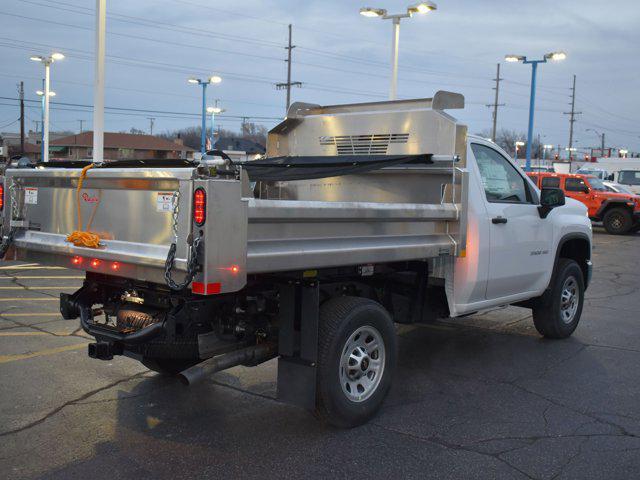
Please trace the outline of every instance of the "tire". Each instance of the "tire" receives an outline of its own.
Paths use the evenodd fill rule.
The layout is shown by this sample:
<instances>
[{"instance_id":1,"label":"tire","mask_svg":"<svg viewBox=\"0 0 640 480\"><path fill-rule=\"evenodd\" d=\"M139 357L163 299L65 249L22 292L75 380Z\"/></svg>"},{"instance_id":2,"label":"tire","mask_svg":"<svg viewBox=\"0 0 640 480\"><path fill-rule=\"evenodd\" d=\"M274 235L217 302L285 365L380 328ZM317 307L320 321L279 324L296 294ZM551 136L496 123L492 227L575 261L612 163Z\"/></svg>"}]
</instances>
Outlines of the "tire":
<instances>
[{"instance_id":1,"label":"tire","mask_svg":"<svg viewBox=\"0 0 640 480\"><path fill-rule=\"evenodd\" d=\"M578 264L573 260L560 258L552 279L551 288L537 303L532 310L535 328L544 337L554 339L560 339L569 337L575 331L580 319L584 301L584 280L583 273Z\"/></svg>"},{"instance_id":2,"label":"tire","mask_svg":"<svg viewBox=\"0 0 640 480\"><path fill-rule=\"evenodd\" d=\"M640 224L634 224L629 231L629 233L638 233L640 230Z\"/></svg>"},{"instance_id":3,"label":"tire","mask_svg":"<svg viewBox=\"0 0 640 480\"><path fill-rule=\"evenodd\" d=\"M619 235L628 233L632 227L633 223L630 211L624 208L616 207L608 210L603 217L603 224L608 234Z\"/></svg>"},{"instance_id":4,"label":"tire","mask_svg":"<svg viewBox=\"0 0 640 480\"><path fill-rule=\"evenodd\" d=\"M180 359L159 358L143 357L141 363L148 368L163 375L171 376L176 375L182 371L198 363L197 361Z\"/></svg>"},{"instance_id":5,"label":"tire","mask_svg":"<svg viewBox=\"0 0 640 480\"><path fill-rule=\"evenodd\" d=\"M393 322L388 312L379 304L371 300L357 297L339 297L328 300L320 307L317 383L317 393L316 410L319 417L330 424L342 428L351 428L365 423L375 415L390 388L396 364L397 350L397 340ZM375 340L379 343L377 348L371 348Z\"/></svg>"}]
</instances>

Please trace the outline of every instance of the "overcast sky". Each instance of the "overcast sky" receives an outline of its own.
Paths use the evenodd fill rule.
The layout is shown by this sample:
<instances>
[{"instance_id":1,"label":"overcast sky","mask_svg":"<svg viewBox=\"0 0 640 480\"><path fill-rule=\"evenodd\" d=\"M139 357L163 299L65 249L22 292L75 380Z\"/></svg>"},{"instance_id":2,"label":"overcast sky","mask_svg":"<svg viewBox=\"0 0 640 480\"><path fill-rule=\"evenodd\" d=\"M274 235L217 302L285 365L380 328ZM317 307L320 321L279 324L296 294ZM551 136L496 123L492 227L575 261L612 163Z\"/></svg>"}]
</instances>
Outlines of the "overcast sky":
<instances>
[{"instance_id":1,"label":"overcast sky","mask_svg":"<svg viewBox=\"0 0 640 480\"><path fill-rule=\"evenodd\" d=\"M391 22L359 16L360 6L384 7L392 13L404 11L409 2L393 0L370 1L334 0L256 0L230 1L194 0L108 0L106 106L140 110L107 110L106 130L150 129L148 117L155 117L154 133L197 124L201 89L186 82L188 76L218 74L224 82L209 89L209 103L218 98L230 117L218 120L224 128L238 130L242 115L271 127L284 115L285 93L275 89L274 83L286 81L285 47L288 22L294 25L293 80L303 82L302 88L294 88L291 99L322 104L385 100L388 93ZM565 50L568 56L564 62L544 64L539 67L535 131L545 143L567 145L569 125L567 115L572 74L577 74L576 110L581 112L574 127L578 148L600 144L588 127L607 134L607 145L640 150L640 128L638 122L640 103L640 3L636 0L446 0L439 0L436 12L402 21L400 39L400 76L398 93L401 98L430 97L439 88L464 93L467 105L464 111L451 111L476 133L491 126L492 91L496 65L508 52L537 58L553 50ZM30 54L46 54L58 49L68 57L52 66L52 88L58 93L54 101L78 105L92 104L94 0L1 0L0 9L0 131L18 130L16 101L16 81L25 81L26 99L35 100L43 73L42 65L29 61ZM531 66L502 63L502 82L498 127L526 131ZM52 130L78 130L82 118L85 130L91 128L91 112L82 106L59 105L52 112ZM41 117L38 103L28 103L29 128Z\"/></svg>"}]
</instances>

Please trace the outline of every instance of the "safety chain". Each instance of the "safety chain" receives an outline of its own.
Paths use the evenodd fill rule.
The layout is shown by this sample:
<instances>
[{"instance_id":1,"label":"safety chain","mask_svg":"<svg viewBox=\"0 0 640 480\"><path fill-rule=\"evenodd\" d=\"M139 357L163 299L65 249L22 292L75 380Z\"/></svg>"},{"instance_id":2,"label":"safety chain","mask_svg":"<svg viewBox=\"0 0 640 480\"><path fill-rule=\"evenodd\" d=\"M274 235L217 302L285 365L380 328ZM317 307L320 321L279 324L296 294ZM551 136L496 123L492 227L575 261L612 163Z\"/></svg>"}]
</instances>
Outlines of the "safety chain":
<instances>
[{"instance_id":1,"label":"safety chain","mask_svg":"<svg viewBox=\"0 0 640 480\"><path fill-rule=\"evenodd\" d=\"M173 218L173 223L172 227L174 235L174 241L170 246L167 258L165 264L165 272L164 276L167 286L173 290L182 290L190 284L199 270L198 262L201 239L199 235L194 238L191 245L189 257L187 263L187 271L183 282L177 284L172 277L172 271L177 248L178 234L179 197L180 197L179 191L175 191L172 198L173 206L172 216Z\"/></svg>"},{"instance_id":2,"label":"safety chain","mask_svg":"<svg viewBox=\"0 0 640 480\"><path fill-rule=\"evenodd\" d=\"M20 219L20 207L17 200L17 191L21 188L13 179L9 188L11 216L9 220L11 221ZM2 242L0 244L0 259L3 259L13 242L16 232L17 234L18 227L11 227L6 238L2 238Z\"/></svg>"}]
</instances>

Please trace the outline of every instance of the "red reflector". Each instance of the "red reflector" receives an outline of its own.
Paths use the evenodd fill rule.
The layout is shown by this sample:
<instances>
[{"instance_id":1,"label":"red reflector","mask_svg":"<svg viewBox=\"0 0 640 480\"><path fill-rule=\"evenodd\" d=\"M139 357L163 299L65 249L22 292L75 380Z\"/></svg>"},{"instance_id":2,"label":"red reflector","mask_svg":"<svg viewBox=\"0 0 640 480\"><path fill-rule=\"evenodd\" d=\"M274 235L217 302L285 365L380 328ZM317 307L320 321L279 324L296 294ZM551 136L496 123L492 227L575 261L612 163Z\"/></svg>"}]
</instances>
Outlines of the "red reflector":
<instances>
[{"instance_id":1,"label":"red reflector","mask_svg":"<svg viewBox=\"0 0 640 480\"><path fill-rule=\"evenodd\" d=\"M196 294L206 295L217 294L221 292L221 283L217 282L213 283L207 283L206 285L202 282L192 282L192 292Z\"/></svg>"},{"instance_id":2,"label":"red reflector","mask_svg":"<svg viewBox=\"0 0 640 480\"><path fill-rule=\"evenodd\" d=\"M0 210L2 210L4 205L4 186L1 182L0 184Z\"/></svg>"},{"instance_id":3,"label":"red reflector","mask_svg":"<svg viewBox=\"0 0 640 480\"><path fill-rule=\"evenodd\" d=\"M71 259L71 263L74 265L78 265L82 264L83 259L81 258L83 257L75 256Z\"/></svg>"},{"instance_id":4,"label":"red reflector","mask_svg":"<svg viewBox=\"0 0 640 480\"><path fill-rule=\"evenodd\" d=\"M240 269L237 265L234 265L230 267L230 271L234 274L235 274L239 273Z\"/></svg>"},{"instance_id":5,"label":"red reflector","mask_svg":"<svg viewBox=\"0 0 640 480\"><path fill-rule=\"evenodd\" d=\"M199 188L194 191L193 201L194 205L194 209L193 218L196 225L200 226L204 225L206 218L206 194L203 188Z\"/></svg>"},{"instance_id":6,"label":"red reflector","mask_svg":"<svg viewBox=\"0 0 640 480\"><path fill-rule=\"evenodd\" d=\"M119 262L113 262L111 265L111 270L116 271L118 271L120 269L120 265Z\"/></svg>"},{"instance_id":7,"label":"red reflector","mask_svg":"<svg viewBox=\"0 0 640 480\"><path fill-rule=\"evenodd\" d=\"M96 268L97 268L101 265L101 261L97 259L92 259L90 263L91 267Z\"/></svg>"}]
</instances>

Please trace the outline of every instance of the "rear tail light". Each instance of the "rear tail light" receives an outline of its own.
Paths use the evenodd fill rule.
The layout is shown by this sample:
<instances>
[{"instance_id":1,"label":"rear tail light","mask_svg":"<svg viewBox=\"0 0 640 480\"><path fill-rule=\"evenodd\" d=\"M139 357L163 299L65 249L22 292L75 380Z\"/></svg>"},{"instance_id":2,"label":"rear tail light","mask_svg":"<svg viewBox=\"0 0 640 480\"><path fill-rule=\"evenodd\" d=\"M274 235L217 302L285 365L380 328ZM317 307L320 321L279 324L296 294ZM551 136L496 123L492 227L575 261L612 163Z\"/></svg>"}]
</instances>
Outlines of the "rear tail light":
<instances>
[{"instance_id":1,"label":"rear tail light","mask_svg":"<svg viewBox=\"0 0 640 480\"><path fill-rule=\"evenodd\" d=\"M194 191L193 202L194 203L193 218L197 226L203 226L206 220L206 194L203 188L199 188Z\"/></svg>"},{"instance_id":2,"label":"rear tail light","mask_svg":"<svg viewBox=\"0 0 640 480\"><path fill-rule=\"evenodd\" d=\"M0 183L0 211L2 211L4 204L4 184L2 183Z\"/></svg>"},{"instance_id":3,"label":"rear tail light","mask_svg":"<svg viewBox=\"0 0 640 480\"><path fill-rule=\"evenodd\" d=\"M120 263L118 262L112 262L110 268L114 271L118 271L120 268Z\"/></svg>"},{"instance_id":4,"label":"rear tail light","mask_svg":"<svg viewBox=\"0 0 640 480\"><path fill-rule=\"evenodd\" d=\"M73 258L72 256L71 262L72 264L78 266L76 265L81 265L83 260L82 257L78 256L74 256Z\"/></svg>"},{"instance_id":5,"label":"rear tail light","mask_svg":"<svg viewBox=\"0 0 640 480\"><path fill-rule=\"evenodd\" d=\"M98 259L92 259L90 263L91 267L96 268L97 268L101 265L101 261Z\"/></svg>"}]
</instances>

